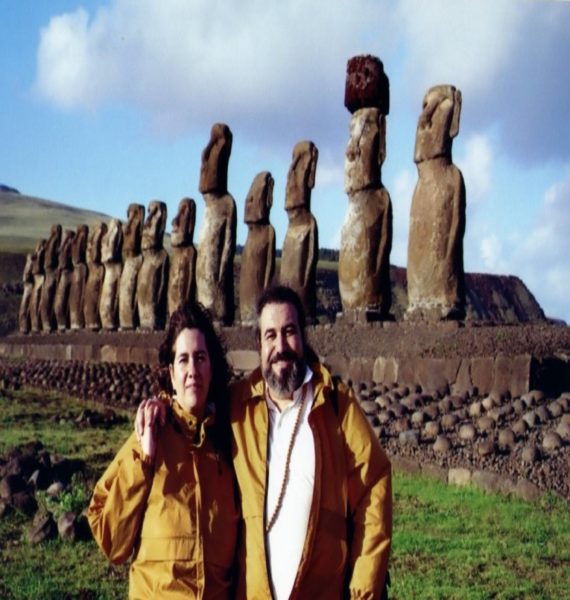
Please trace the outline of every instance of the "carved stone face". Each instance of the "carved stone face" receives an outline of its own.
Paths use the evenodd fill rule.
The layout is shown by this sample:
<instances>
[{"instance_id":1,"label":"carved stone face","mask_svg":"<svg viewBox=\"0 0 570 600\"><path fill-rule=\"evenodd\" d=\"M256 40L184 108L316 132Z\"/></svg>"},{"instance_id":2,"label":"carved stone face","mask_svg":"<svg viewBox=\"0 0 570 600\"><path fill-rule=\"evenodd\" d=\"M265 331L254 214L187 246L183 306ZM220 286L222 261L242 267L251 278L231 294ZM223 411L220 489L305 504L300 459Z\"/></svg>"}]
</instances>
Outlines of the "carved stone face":
<instances>
[{"instance_id":1,"label":"carved stone face","mask_svg":"<svg viewBox=\"0 0 570 600\"><path fill-rule=\"evenodd\" d=\"M385 158L385 117L375 108L366 108L356 111L352 116L350 126L350 136L345 155L345 178L345 188L348 192L377 186L380 182L380 167Z\"/></svg>"},{"instance_id":2,"label":"carved stone face","mask_svg":"<svg viewBox=\"0 0 570 600\"><path fill-rule=\"evenodd\" d=\"M269 172L260 172L254 179L251 186L245 201L245 215L244 219L245 223L250 224L260 223L269 223L269 215L273 200L274 179Z\"/></svg>"},{"instance_id":3,"label":"carved stone face","mask_svg":"<svg viewBox=\"0 0 570 600\"><path fill-rule=\"evenodd\" d=\"M44 267L49 270L57 268L58 260L58 256L62 233L62 227L58 224L52 225L50 236L47 243L44 260Z\"/></svg>"},{"instance_id":4,"label":"carved stone face","mask_svg":"<svg viewBox=\"0 0 570 600\"><path fill-rule=\"evenodd\" d=\"M288 174L286 190L286 196L285 209L288 210L301 207L305 207L310 210L310 200L311 190L315 184L315 178L318 155L318 151L315 145L309 141L305 141L297 144L294 148L292 158L292 162Z\"/></svg>"},{"instance_id":5,"label":"carved stone face","mask_svg":"<svg viewBox=\"0 0 570 600\"><path fill-rule=\"evenodd\" d=\"M231 131L227 125L220 123L215 123L212 128L210 140L202 154L199 188L201 193L216 193L225 194L227 191L227 176L229 160L231 152L233 137Z\"/></svg>"},{"instance_id":6,"label":"carved stone face","mask_svg":"<svg viewBox=\"0 0 570 600\"><path fill-rule=\"evenodd\" d=\"M107 231L107 225L103 221L94 226L89 236L87 248L87 261L93 264L99 264L101 261L101 251L102 239Z\"/></svg>"},{"instance_id":7,"label":"carved stone face","mask_svg":"<svg viewBox=\"0 0 570 600\"><path fill-rule=\"evenodd\" d=\"M190 198L185 198L180 201L177 214L172 222L171 243L173 247L186 247L192 245L195 225L196 204L194 200Z\"/></svg>"},{"instance_id":8,"label":"carved stone face","mask_svg":"<svg viewBox=\"0 0 570 600\"><path fill-rule=\"evenodd\" d=\"M149 250L153 249L158 250L163 247L163 238L166 224L167 208L165 202L155 201L151 201L148 206L147 217L144 225L142 239L142 250Z\"/></svg>"},{"instance_id":9,"label":"carved stone face","mask_svg":"<svg viewBox=\"0 0 570 600\"><path fill-rule=\"evenodd\" d=\"M122 230L122 224L120 220L116 219L111 219L107 233L102 237L101 258L101 262L121 262L121 254L123 237Z\"/></svg>"},{"instance_id":10,"label":"carved stone face","mask_svg":"<svg viewBox=\"0 0 570 600\"><path fill-rule=\"evenodd\" d=\"M85 256L86 252L88 235L89 231L87 225L78 225L76 229L76 234L73 241L72 248L72 261L74 265L85 263Z\"/></svg>"},{"instance_id":11,"label":"carved stone face","mask_svg":"<svg viewBox=\"0 0 570 600\"><path fill-rule=\"evenodd\" d=\"M72 230L65 230L62 240L59 252L58 263L59 269L68 269L72 267L71 258L71 254L73 241L76 233Z\"/></svg>"},{"instance_id":12,"label":"carved stone face","mask_svg":"<svg viewBox=\"0 0 570 600\"><path fill-rule=\"evenodd\" d=\"M33 265L33 253L29 253L26 255L26 259L22 276L22 283L28 283L33 282L33 273L32 269Z\"/></svg>"},{"instance_id":13,"label":"carved stone face","mask_svg":"<svg viewBox=\"0 0 570 600\"><path fill-rule=\"evenodd\" d=\"M454 87L449 85L434 86L427 92L424 98L422 111L418 123L414 159L416 163L439 157L451 157L452 139L458 134L461 105L461 92Z\"/></svg>"},{"instance_id":14,"label":"carved stone face","mask_svg":"<svg viewBox=\"0 0 570 600\"><path fill-rule=\"evenodd\" d=\"M44 239L39 239L32 254L32 274L37 275L44 273L44 263L45 253L47 245L47 241Z\"/></svg>"},{"instance_id":15,"label":"carved stone face","mask_svg":"<svg viewBox=\"0 0 570 600\"><path fill-rule=\"evenodd\" d=\"M123 242L123 248L128 255L135 256L140 254L142 233L144 222L144 217L145 209L143 205L134 203L129 205L127 213L128 220L123 230L124 237Z\"/></svg>"}]
</instances>

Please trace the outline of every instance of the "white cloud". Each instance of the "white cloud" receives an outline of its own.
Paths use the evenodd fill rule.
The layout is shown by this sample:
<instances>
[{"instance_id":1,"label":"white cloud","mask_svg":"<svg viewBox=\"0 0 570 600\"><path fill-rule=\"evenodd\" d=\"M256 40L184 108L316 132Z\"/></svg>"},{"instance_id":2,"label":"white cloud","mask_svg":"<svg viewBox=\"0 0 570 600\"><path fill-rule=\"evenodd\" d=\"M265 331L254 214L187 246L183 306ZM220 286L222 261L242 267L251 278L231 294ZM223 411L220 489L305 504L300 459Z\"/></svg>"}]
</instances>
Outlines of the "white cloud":
<instances>
[{"instance_id":1,"label":"white cloud","mask_svg":"<svg viewBox=\"0 0 570 600\"><path fill-rule=\"evenodd\" d=\"M503 243L499 237L496 234L492 233L480 239L479 248L480 256L486 272L498 274L505 274L507 269L505 260L503 254Z\"/></svg>"},{"instance_id":2,"label":"white cloud","mask_svg":"<svg viewBox=\"0 0 570 600\"><path fill-rule=\"evenodd\" d=\"M567 113L567 91L570 87L570 72L566 64L570 49L570 3L551 2L478 0L432 0L426 3L415 0L401 0L399 8L406 59L397 84L403 91L404 103L412 109L430 86L447 83L457 86L463 92L463 130L469 132L497 126L502 146L514 157L529 164L553 157L565 159L570 151L570 119L562 117Z\"/></svg>"},{"instance_id":3,"label":"white cloud","mask_svg":"<svg viewBox=\"0 0 570 600\"><path fill-rule=\"evenodd\" d=\"M174 132L209 127L212 122L222 120L253 133L260 139L286 134L294 140L319 133L326 139L331 111L343 117L344 78L347 59L352 55L373 50L362 40L383 26L383 44L389 44L388 3L353 0L303 2L299 0L271 3L260 0L245 0L239 3L212 3L206 0L166 0L159 3L152 0L117 0L108 8L100 8L91 17L83 10L53 18L42 32L38 55L37 88L54 104L68 108L85 109L116 101L126 101L147 110L157 128Z\"/></svg>"},{"instance_id":4,"label":"white cloud","mask_svg":"<svg viewBox=\"0 0 570 600\"><path fill-rule=\"evenodd\" d=\"M467 201L468 205L479 203L485 199L491 187L493 159L493 153L492 146L488 137L482 134L473 134L465 143L465 151L463 156L454 161L461 170L465 181Z\"/></svg>"},{"instance_id":5,"label":"white cloud","mask_svg":"<svg viewBox=\"0 0 570 600\"><path fill-rule=\"evenodd\" d=\"M570 322L570 254L570 195L570 175L564 180L554 185L545 194L542 211L538 218L534 228L523 241L516 258L517 264L524 279L538 298L547 314L557 317L561 317Z\"/></svg>"},{"instance_id":6,"label":"white cloud","mask_svg":"<svg viewBox=\"0 0 570 600\"><path fill-rule=\"evenodd\" d=\"M510 57L520 25L526 14L525 3L516 2L498 2L494 0L479 0L475 2L468 0L431 0L425 3L414 0L402 0L399 4L399 14L405 27L408 49L408 57L405 76L407 84L414 85L421 92L436 84L451 84L460 87L467 98L471 94L485 92L492 86Z\"/></svg>"}]
</instances>

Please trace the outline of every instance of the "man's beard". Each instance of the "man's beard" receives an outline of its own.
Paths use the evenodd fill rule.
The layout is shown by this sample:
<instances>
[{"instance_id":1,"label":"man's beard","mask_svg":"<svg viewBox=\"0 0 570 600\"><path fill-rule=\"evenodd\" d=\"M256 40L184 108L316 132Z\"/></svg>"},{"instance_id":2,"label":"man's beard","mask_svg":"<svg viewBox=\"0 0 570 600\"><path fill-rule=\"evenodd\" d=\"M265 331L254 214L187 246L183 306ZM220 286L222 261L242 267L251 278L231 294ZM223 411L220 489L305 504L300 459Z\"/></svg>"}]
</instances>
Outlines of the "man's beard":
<instances>
[{"instance_id":1,"label":"man's beard","mask_svg":"<svg viewBox=\"0 0 570 600\"><path fill-rule=\"evenodd\" d=\"M274 391L279 397L288 396L292 396L293 392L300 387L304 379L306 367L305 359L290 351L285 351L274 356L269 364L263 368L263 376L271 391ZM278 375L273 371L272 364L281 360L288 360L292 361L291 365L283 370Z\"/></svg>"}]
</instances>

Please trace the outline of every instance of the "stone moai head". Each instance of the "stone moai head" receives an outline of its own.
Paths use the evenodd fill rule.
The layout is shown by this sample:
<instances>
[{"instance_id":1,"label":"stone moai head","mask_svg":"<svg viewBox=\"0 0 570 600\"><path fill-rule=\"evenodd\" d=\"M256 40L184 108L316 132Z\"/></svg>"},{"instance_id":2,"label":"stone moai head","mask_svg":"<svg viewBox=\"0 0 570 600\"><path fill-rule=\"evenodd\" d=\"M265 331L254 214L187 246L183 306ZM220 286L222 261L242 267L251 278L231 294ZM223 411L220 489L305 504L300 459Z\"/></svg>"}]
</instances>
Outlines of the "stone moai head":
<instances>
[{"instance_id":1,"label":"stone moai head","mask_svg":"<svg viewBox=\"0 0 570 600\"><path fill-rule=\"evenodd\" d=\"M293 150L292 159L287 178L286 193L285 210L291 210L297 208L304 207L310 211L310 205L311 191L315 184L316 170L318 158L318 150L314 143L310 141L303 141L296 144Z\"/></svg>"},{"instance_id":2,"label":"stone moai head","mask_svg":"<svg viewBox=\"0 0 570 600\"><path fill-rule=\"evenodd\" d=\"M461 92L452 85L438 85L429 89L424 97L422 111L418 123L414 159L416 163L439 157L446 157L451 160L452 139L458 134L462 99Z\"/></svg>"},{"instance_id":3,"label":"stone moai head","mask_svg":"<svg viewBox=\"0 0 570 600\"><path fill-rule=\"evenodd\" d=\"M167 208L164 202L154 200L149 203L146 220L144 224L142 236L142 250L160 250L163 246L163 238L165 230L167 214Z\"/></svg>"},{"instance_id":4,"label":"stone moai head","mask_svg":"<svg viewBox=\"0 0 570 600\"><path fill-rule=\"evenodd\" d=\"M44 266L46 270L52 270L57 268L59 249L61 242L62 232L62 228L60 224L52 224L50 235L47 242L46 250L44 260Z\"/></svg>"},{"instance_id":5,"label":"stone moai head","mask_svg":"<svg viewBox=\"0 0 570 600\"><path fill-rule=\"evenodd\" d=\"M93 264L101 264L101 253L102 239L107 231L107 224L104 222L98 222L92 229L89 236L87 246L87 262Z\"/></svg>"},{"instance_id":6,"label":"stone moai head","mask_svg":"<svg viewBox=\"0 0 570 600\"><path fill-rule=\"evenodd\" d=\"M195 224L196 208L196 202L191 198L183 198L179 204L177 214L172 221L171 243L173 247L187 247L193 245L193 240Z\"/></svg>"},{"instance_id":7,"label":"stone moai head","mask_svg":"<svg viewBox=\"0 0 570 600\"><path fill-rule=\"evenodd\" d=\"M116 263L121 262L123 237L122 224L120 220L116 219L111 219L107 231L102 239L101 246L101 261L105 263Z\"/></svg>"},{"instance_id":8,"label":"stone moai head","mask_svg":"<svg viewBox=\"0 0 570 600\"><path fill-rule=\"evenodd\" d=\"M44 266L45 254L47 246L47 240L43 239L39 239L32 253L32 273L35 275L39 275L44 273Z\"/></svg>"},{"instance_id":9,"label":"stone moai head","mask_svg":"<svg viewBox=\"0 0 570 600\"><path fill-rule=\"evenodd\" d=\"M65 269L71 269L73 265L71 260L72 256L72 250L73 242L75 237L75 233L73 230L67 229L63 234L58 256L58 267L60 270Z\"/></svg>"},{"instance_id":10,"label":"stone moai head","mask_svg":"<svg viewBox=\"0 0 570 600\"><path fill-rule=\"evenodd\" d=\"M33 282L33 252L26 254L26 258L24 267L22 275L22 283L29 283Z\"/></svg>"},{"instance_id":11,"label":"stone moai head","mask_svg":"<svg viewBox=\"0 0 570 600\"><path fill-rule=\"evenodd\" d=\"M132 203L128 205L127 216L127 222L123 229L123 248L127 256L135 256L140 254L141 248L142 232L144 223L145 207L139 204Z\"/></svg>"},{"instance_id":12,"label":"stone moai head","mask_svg":"<svg viewBox=\"0 0 570 600\"><path fill-rule=\"evenodd\" d=\"M222 123L217 123L212 126L210 141L202 153L199 190L202 194L209 193L214 193L223 194L227 193L227 180L229 160L231 152L233 136L231 131L228 126Z\"/></svg>"},{"instance_id":13,"label":"stone moai head","mask_svg":"<svg viewBox=\"0 0 570 600\"><path fill-rule=\"evenodd\" d=\"M87 242L89 231L88 226L84 224L76 226L76 231L72 246L72 263L75 265L84 264L86 261L86 254Z\"/></svg>"},{"instance_id":14,"label":"stone moai head","mask_svg":"<svg viewBox=\"0 0 570 600\"><path fill-rule=\"evenodd\" d=\"M273 200L274 179L269 172L265 171L256 175L248 192L245 203L245 209L244 222L247 224L265 224L269 223L269 215Z\"/></svg>"},{"instance_id":15,"label":"stone moai head","mask_svg":"<svg viewBox=\"0 0 570 600\"><path fill-rule=\"evenodd\" d=\"M389 115L389 81L384 71L383 64L378 58L370 55L359 55L349 59L347 63L347 71L345 85L345 107L352 113L362 108L376 108L384 115Z\"/></svg>"}]
</instances>

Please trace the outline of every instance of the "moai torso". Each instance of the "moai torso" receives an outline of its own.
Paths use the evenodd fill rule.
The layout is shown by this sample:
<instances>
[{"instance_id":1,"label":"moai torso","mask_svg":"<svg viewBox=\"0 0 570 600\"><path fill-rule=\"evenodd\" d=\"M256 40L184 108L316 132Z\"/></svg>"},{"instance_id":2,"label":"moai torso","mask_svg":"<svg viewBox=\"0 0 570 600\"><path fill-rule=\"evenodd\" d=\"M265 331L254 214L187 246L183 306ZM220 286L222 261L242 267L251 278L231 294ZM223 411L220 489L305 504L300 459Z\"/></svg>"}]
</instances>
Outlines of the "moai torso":
<instances>
[{"instance_id":1,"label":"moai torso","mask_svg":"<svg viewBox=\"0 0 570 600\"><path fill-rule=\"evenodd\" d=\"M170 315L178 308L194 301L196 294L196 281L195 277L196 263L196 250L193 244L193 239L195 223L196 205L194 200L190 198L183 198L179 204L177 216L173 219L171 238L172 250L169 273L168 298L168 311Z\"/></svg>"},{"instance_id":2,"label":"moai torso","mask_svg":"<svg viewBox=\"0 0 570 600\"><path fill-rule=\"evenodd\" d=\"M285 208L289 219L288 227L283 245L280 274L280 283L289 286L297 292L303 304L308 322L314 321L316 314L316 269L318 258L318 230L316 221L310 211L310 203L311 191L315 184L315 176L318 157L318 150L311 141L299 142L294 148L291 165L288 173Z\"/></svg>"},{"instance_id":3,"label":"moai torso","mask_svg":"<svg viewBox=\"0 0 570 600\"><path fill-rule=\"evenodd\" d=\"M57 224L52 226L50 237L48 239L44 259L44 265L45 279L42 287L40 303L40 307L42 330L45 334L54 330L56 323L54 309L54 303L57 286L57 272L59 249L61 241L62 231L61 225Z\"/></svg>"},{"instance_id":4,"label":"moai torso","mask_svg":"<svg viewBox=\"0 0 570 600\"><path fill-rule=\"evenodd\" d=\"M20 333L29 333L31 327L30 320L30 306L34 284L34 280L32 268L33 262L33 253L28 253L26 256L26 260L22 276L23 288L23 292L19 310L18 325Z\"/></svg>"},{"instance_id":5,"label":"moai torso","mask_svg":"<svg viewBox=\"0 0 570 600\"><path fill-rule=\"evenodd\" d=\"M163 246L163 239L167 215L167 208L165 203L157 201L151 201L148 208L147 217L143 230L142 239L142 247L143 261L137 279L137 301L139 321L141 329L155 330L164 328L166 317L167 290L168 282L169 258L167 253Z\"/></svg>"},{"instance_id":6,"label":"moai torso","mask_svg":"<svg viewBox=\"0 0 570 600\"><path fill-rule=\"evenodd\" d=\"M196 271L197 298L211 313L214 321L228 325L232 323L234 314L234 297L233 264L235 253L237 220L235 200L227 191L227 173L233 135L227 125L217 123L212 128L210 141L203 152L200 179L200 191L203 195L206 206L199 244Z\"/></svg>"},{"instance_id":7,"label":"moai torso","mask_svg":"<svg viewBox=\"0 0 570 600\"><path fill-rule=\"evenodd\" d=\"M77 330L84 328L84 317L83 313L85 292L87 279L87 274L86 253L89 230L87 225L82 224L77 226L75 236L72 243L71 255L73 267L71 278L71 285L69 297L69 313L70 329Z\"/></svg>"},{"instance_id":8,"label":"moai torso","mask_svg":"<svg viewBox=\"0 0 570 600\"><path fill-rule=\"evenodd\" d=\"M117 219L111 219L107 232L103 237L101 251L101 260L105 268L104 276L99 307L100 320L102 328L106 330L114 330L118 328L119 322L119 293L122 265L122 250L123 240L122 223Z\"/></svg>"},{"instance_id":9,"label":"moai torso","mask_svg":"<svg viewBox=\"0 0 570 600\"><path fill-rule=\"evenodd\" d=\"M141 252L141 244L144 221L145 209L143 205L133 203L128 206L128 219L123 231L123 268L121 273L119 297L119 324L121 329L126 330L134 329L138 324L137 295L136 297L138 274L142 265L143 259Z\"/></svg>"},{"instance_id":10,"label":"moai torso","mask_svg":"<svg viewBox=\"0 0 570 600\"><path fill-rule=\"evenodd\" d=\"M32 256L32 269L33 281L32 296L30 302L30 330L34 333L40 332L41 328L41 293L45 278L44 265L45 253L48 242L44 239L40 239L37 243Z\"/></svg>"},{"instance_id":11,"label":"moai torso","mask_svg":"<svg viewBox=\"0 0 570 600\"><path fill-rule=\"evenodd\" d=\"M72 261L72 246L75 235L75 232L71 230L65 230L60 248L58 262L58 278L54 306L57 328L60 331L64 331L69 328L69 300L72 277L73 266Z\"/></svg>"},{"instance_id":12,"label":"moai torso","mask_svg":"<svg viewBox=\"0 0 570 600\"><path fill-rule=\"evenodd\" d=\"M256 176L247 195L245 205L245 222L248 226L248 233L244 249L241 258L240 281L240 317L243 324L254 324L256 320L256 307L258 299L263 291L270 283L273 277L275 265L275 230L269 222L269 215L272 204L274 181L269 172L262 172Z\"/></svg>"},{"instance_id":13,"label":"moai torso","mask_svg":"<svg viewBox=\"0 0 570 600\"><path fill-rule=\"evenodd\" d=\"M104 266L101 261L101 249L102 239L107 231L107 226L105 222L100 222L92 228L88 239L87 250L87 268L88 272L85 290L84 305L84 320L85 328L95 331L101 328L99 312L99 305L104 276Z\"/></svg>"},{"instance_id":14,"label":"moai torso","mask_svg":"<svg viewBox=\"0 0 570 600\"><path fill-rule=\"evenodd\" d=\"M452 139L458 134L461 105L461 93L452 86L436 86L428 91L424 99L423 108L418 124L415 153L419 177L414 191L411 208L407 271L408 291L408 306L407 317L432 320L465 318L465 295L463 261L463 242L466 206L464 181L461 172L452 163L451 151Z\"/></svg>"},{"instance_id":15,"label":"moai torso","mask_svg":"<svg viewBox=\"0 0 570 600\"><path fill-rule=\"evenodd\" d=\"M338 275L343 312L347 317L358 319L388 319L391 304L390 267L389 262L392 240L392 209L390 195L381 182L381 166L385 158L385 142L386 118L389 108L389 95L388 80L379 59L369 56L359 56L349 60L345 93L345 104L352 113L350 125L350 137L345 156L345 190L349 197L348 210L341 232Z\"/></svg>"}]
</instances>

